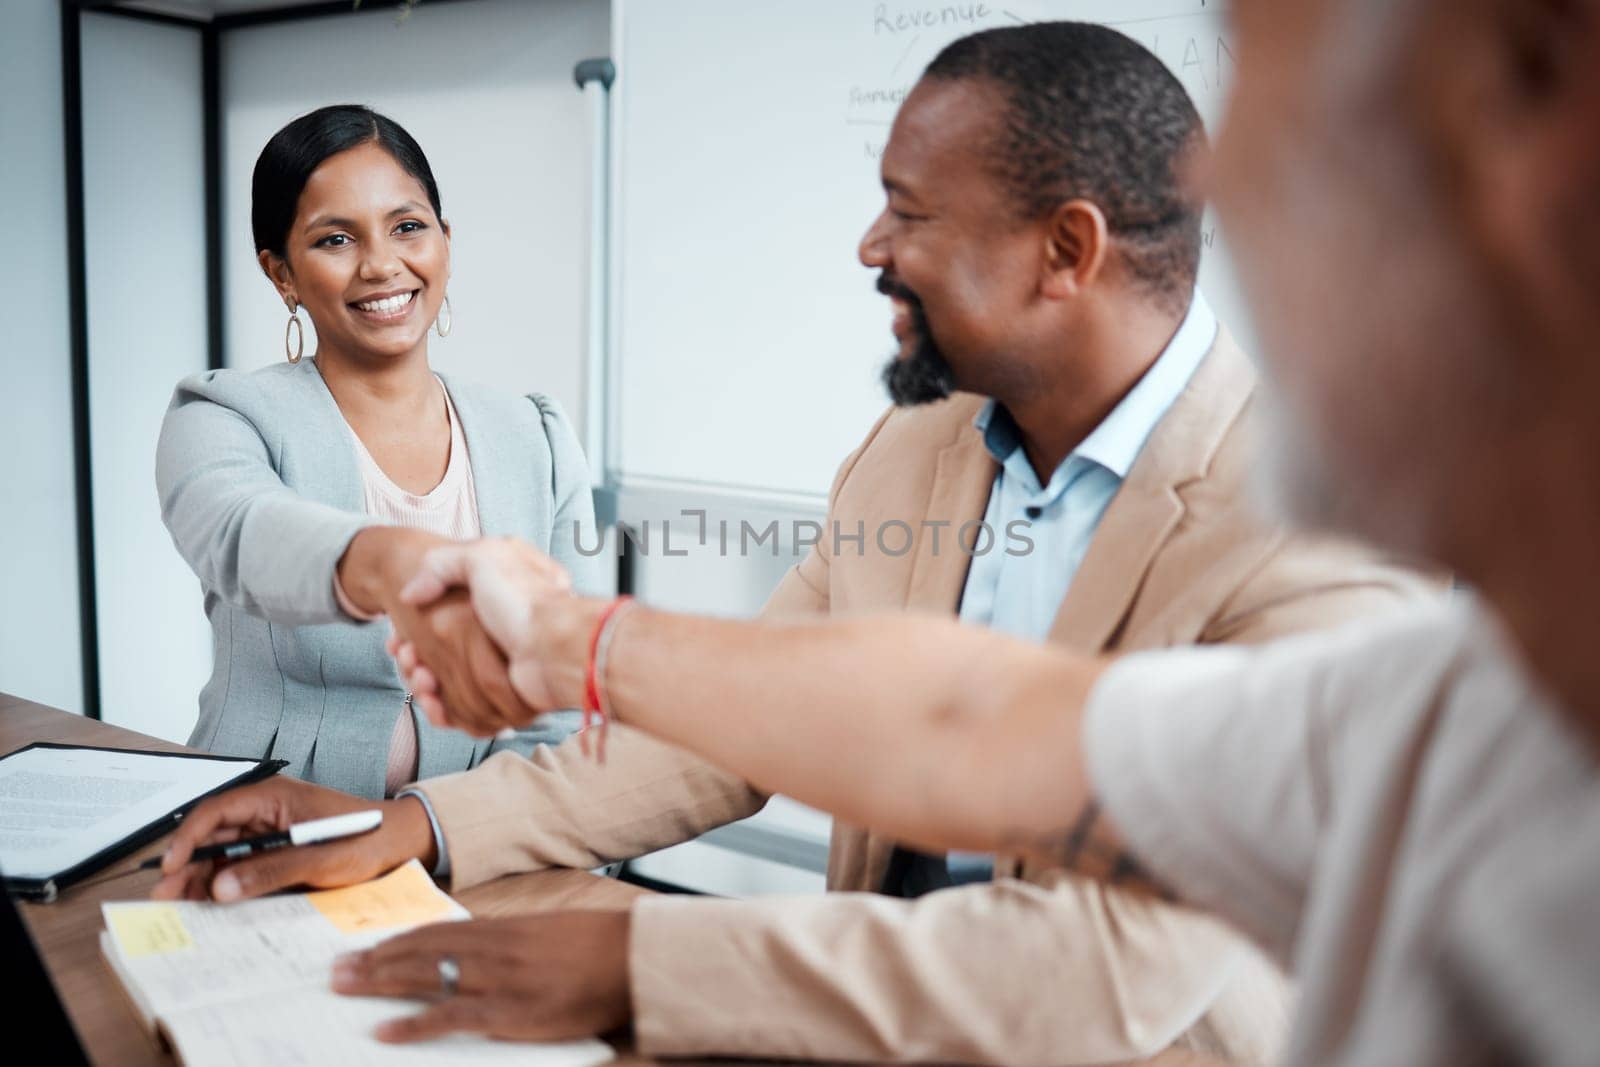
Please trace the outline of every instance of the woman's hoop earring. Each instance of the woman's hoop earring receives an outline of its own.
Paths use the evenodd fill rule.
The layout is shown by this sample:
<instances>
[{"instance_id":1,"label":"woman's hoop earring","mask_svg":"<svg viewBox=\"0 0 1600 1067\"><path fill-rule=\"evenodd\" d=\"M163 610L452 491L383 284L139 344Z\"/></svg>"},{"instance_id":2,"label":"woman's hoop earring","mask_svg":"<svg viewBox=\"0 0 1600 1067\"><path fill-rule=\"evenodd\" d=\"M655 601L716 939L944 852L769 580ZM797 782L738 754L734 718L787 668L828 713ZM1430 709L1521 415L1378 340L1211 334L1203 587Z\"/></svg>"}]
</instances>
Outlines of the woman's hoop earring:
<instances>
[{"instance_id":1,"label":"woman's hoop earring","mask_svg":"<svg viewBox=\"0 0 1600 1067\"><path fill-rule=\"evenodd\" d=\"M295 309L291 314L286 326L285 339L285 349L288 362L292 364L298 363L302 358L304 341L303 326ZM295 342L292 351L290 347L290 335L294 336Z\"/></svg>"},{"instance_id":2,"label":"woman's hoop earring","mask_svg":"<svg viewBox=\"0 0 1600 1067\"><path fill-rule=\"evenodd\" d=\"M436 318L435 327L437 333L440 338L448 337L453 327L453 313L447 293L443 300L440 312Z\"/></svg>"}]
</instances>

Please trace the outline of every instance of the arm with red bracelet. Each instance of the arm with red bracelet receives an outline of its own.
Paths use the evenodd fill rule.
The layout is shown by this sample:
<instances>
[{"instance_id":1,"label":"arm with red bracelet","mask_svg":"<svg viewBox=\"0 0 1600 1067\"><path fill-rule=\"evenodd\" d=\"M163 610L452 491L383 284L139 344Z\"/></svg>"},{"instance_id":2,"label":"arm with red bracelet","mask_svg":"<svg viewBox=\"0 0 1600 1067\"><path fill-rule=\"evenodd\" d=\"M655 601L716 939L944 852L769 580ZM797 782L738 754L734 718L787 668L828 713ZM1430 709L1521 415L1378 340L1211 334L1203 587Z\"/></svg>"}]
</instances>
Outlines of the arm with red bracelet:
<instances>
[{"instance_id":1,"label":"arm with red bracelet","mask_svg":"<svg viewBox=\"0 0 1600 1067\"><path fill-rule=\"evenodd\" d=\"M604 677L611 642L614 636L615 627L623 612L632 605L632 597L625 595L617 598L604 611L595 625L585 669L585 694L583 708L583 723L579 741L585 754L589 754L588 735L592 717L598 716L598 736L596 740L596 754L599 761L604 762L607 715L604 690L600 679Z\"/></svg>"},{"instance_id":2,"label":"arm with red bracelet","mask_svg":"<svg viewBox=\"0 0 1600 1067\"><path fill-rule=\"evenodd\" d=\"M815 623L739 622L661 612L641 604L575 596L525 576L532 551L491 546L458 545L432 552L423 577L407 594L420 600L455 585L469 585L473 606L486 605L485 627L507 656L512 684L527 703L543 710L587 706L620 723L691 750L770 792L780 792L923 848L983 850L1030 848L1029 841L1058 844L1088 801L1080 738L1081 707L1104 665L1100 660L1020 642L947 619L897 615ZM404 647L398 655L418 700L434 720L459 725L439 700L427 667Z\"/></svg>"}]
</instances>

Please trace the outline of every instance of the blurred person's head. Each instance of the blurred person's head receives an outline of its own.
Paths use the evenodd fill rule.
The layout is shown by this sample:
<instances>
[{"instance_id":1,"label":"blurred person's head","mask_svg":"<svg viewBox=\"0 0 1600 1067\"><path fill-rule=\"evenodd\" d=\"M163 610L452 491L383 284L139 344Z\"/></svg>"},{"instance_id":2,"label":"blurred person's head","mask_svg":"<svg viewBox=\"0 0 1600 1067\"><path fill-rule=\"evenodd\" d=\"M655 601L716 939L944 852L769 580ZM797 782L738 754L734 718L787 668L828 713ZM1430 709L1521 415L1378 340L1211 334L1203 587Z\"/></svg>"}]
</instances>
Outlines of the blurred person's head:
<instances>
[{"instance_id":1,"label":"blurred person's head","mask_svg":"<svg viewBox=\"0 0 1600 1067\"><path fill-rule=\"evenodd\" d=\"M1281 498L1300 519L1354 532L1447 565L1481 588L1511 624L1526 654L1575 711L1600 702L1600 659L1586 647L1600 631L1600 570L1591 563L1600 534L1600 5L1591 0L1234 0L1238 77L1229 116L1219 138L1211 183L1257 323L1280 406L1270 456Z\"/></svg>"},{"instance_id":2,"label":"blurred person's head","mask_svg":"<svg viewBox=\"0 0 1600 1067\"><path fill-rule=\"evenodd\" d=\"M426 358L426 334L440 312L450 271L449 226L443 219L438 188L425 154L412 136L391 119L360 105L333 105L299 117L275 133L258 157L252 180L252 225L259 263L291 313L303 305L315 325L319 359L336 358L354 365L380 366L407 356Z\"/></svg>"},{"instance_id":3,"label":"blurred person's head","mask_svg":"<svg viewBox=\"0 0 1600 1067\"><path fill-rule=\"evenodd\" d=\"M1200 255L1202 206L1186 193L1181 179L1184 157L1205 143L1204 128L1190 98L1172 73L1148 50L1115 30L1083 23L1057 22L990 30L959 39L938 54L901 107L881 160L887 205L860 242L861 262L880 271L879 289L891 297L899 352L885 369L885 380L896 403L931 402L957 389L1008 399L1035 389L1060 370L1061 352L1077 346L1088 361L1092 331L1141 316L1166 323L1164 340L1191 302Z\"/></svg>"}]
</instances>

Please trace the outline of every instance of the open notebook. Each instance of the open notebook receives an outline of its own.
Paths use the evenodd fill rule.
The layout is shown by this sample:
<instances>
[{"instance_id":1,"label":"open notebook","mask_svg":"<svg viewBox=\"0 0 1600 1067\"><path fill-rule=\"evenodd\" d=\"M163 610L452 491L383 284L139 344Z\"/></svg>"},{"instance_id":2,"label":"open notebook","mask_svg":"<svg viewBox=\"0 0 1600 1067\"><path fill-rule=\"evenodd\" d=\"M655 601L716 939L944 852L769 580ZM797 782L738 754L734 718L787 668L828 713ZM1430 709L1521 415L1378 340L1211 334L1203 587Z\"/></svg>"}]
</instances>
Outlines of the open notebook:
<instances>
[{"instance_id":1,"label":"open notebook","mask_svg":"<svg viewBox=\"0 0 1600 1067\"><path fill-rule=\"evenodd\" d=\"M421 924L470 918L469 913L438 888L415 860L378 879L343 889L277 896L233 904L190 902L116 902L103 904L102 950L147 1027L170 1044L180 1061L190 1065L284 1065L521 1064L533 1067L589 1067L612 1059L611 1048L598 1040L545 1044L509 1043L462 1035L414 1045L385 1045L371 1036L378 1023L419 1008L400 1000L343 997L329 988L333 958Z\"/></svg>"}]
</instances>

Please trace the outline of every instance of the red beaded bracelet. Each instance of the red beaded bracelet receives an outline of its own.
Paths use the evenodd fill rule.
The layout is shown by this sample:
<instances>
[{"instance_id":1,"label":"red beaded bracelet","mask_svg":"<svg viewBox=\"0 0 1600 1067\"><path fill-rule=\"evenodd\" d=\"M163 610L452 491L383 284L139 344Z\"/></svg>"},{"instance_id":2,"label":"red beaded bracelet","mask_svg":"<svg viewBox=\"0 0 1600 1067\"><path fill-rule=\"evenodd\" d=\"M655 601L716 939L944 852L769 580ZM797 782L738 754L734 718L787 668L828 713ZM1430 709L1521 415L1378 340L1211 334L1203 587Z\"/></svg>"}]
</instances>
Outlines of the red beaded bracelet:
<instances>
[{"instance_id":1,"label":"red beaded bracelet","mask_svg":"<svg viewBox=\"0 0 1600 1067\"><path fill-rule=\"evenodd\" d=\"M599 661L603 658L600 654L603 646L609 646L611 628L620 611L634 599L630 596L624 595L616 598L601 615L596 624L589 643L585 672L585 689L582 726L579 736L581 750L585 756L589 756L588 735L592 717L597 718L598 728L596 751L597 759L604 763L604 747L608 717L605 705Z\"/></svg>"}]
</instances>

